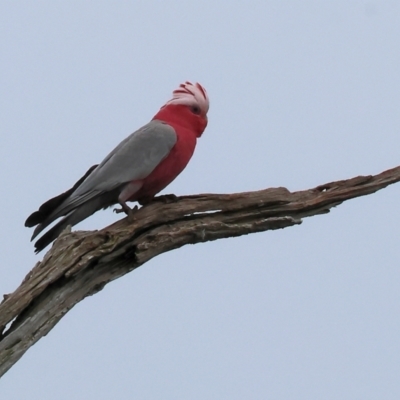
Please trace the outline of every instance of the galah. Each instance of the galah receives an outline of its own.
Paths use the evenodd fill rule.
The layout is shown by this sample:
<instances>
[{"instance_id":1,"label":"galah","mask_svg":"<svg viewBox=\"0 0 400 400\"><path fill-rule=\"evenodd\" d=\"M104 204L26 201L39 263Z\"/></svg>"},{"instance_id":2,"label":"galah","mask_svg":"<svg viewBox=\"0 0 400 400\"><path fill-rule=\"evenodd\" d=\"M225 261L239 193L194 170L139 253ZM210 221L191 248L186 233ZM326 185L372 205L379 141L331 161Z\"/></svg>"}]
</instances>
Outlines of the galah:
<instances>
[{"instance_id":1,"label":"galah","mask_svg":"<svg viewBox=\"0 0 400 400\"><path fill-rule=\"evenodd\" d=\"M36 252L40 251L57 238L66 226L77 224L97 211L119 203L126 214L132 216L132 210L125 202L130 201L137 201L142 204L149 202L181 173L191 158L195 149L197 139L201 136L207 125L207 114L209 107L209 100L206 90L198 83L185 82L173 91L173 96L158 112L151 121L122 141L114 150L109 153L101 163L90 168L84 176L69 190L49 200L27 218L24 226L31 227L36 226L31 240L38 236L42 231L58 218L64 217L35 243Z\"/></svg>"}]
</instances>

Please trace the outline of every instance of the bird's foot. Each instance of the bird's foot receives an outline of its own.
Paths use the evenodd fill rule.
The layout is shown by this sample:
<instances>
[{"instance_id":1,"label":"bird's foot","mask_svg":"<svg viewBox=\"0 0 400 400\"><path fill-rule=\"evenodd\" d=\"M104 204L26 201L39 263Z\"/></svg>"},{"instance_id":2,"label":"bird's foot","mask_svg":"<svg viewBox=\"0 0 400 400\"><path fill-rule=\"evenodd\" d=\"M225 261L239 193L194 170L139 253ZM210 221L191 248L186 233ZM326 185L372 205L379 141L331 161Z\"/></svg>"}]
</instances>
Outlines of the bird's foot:
<instances>
[{"instance_id":1,"label":"bird's foot","mask_svg":"<svg viewBox=\"0 0 400 400\"><path fill-rule=\"evenodd\" d=\"M118 214L123 212L124 213L127 215L128 219L129 222L131 223L135 221L134 215L138 209L138 208L137 204L135 207L131 208L125 204L121 204L121 208L114 208L113 211Z\"/></svg>"}]
</instances>

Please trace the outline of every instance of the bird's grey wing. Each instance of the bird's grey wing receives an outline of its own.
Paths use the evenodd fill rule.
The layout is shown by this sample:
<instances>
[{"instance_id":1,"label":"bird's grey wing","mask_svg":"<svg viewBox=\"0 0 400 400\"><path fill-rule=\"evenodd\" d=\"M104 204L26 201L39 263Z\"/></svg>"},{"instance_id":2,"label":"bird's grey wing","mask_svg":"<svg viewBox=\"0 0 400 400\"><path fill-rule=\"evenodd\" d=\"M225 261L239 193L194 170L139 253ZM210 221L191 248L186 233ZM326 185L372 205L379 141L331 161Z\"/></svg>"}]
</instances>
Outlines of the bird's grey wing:
<instances>
[{"instance_id":1,"label":"bird's grey wing","mask_svg":"<svg viewBox=\"0 0 400 400\"><path fill-rule=\"evenodd\" d=\"M163 159L167 157L177 140L177 136L174 129L169 125L158 120L154 120L130 135L117 146L87 177L68 198L63 201L48 217L45 221L38 226L34 233L35 236L53 221L59 217L65 215L74 209L96 197L102 194L113 190L131 181L143 179L149 175Z\"/></svg>"},{"instance_id":2,"label":"bird's grey wing","mask_svg":"<svg viewBox=\"0 0 400 400\"><path fill-rule=\"evenodd\" d=\"M92 191L108 191L130 181L143 179L149 175L156 167L169 153L177 141L177 137L174 129L169 125L160 121L154 120L132 134L119 144L102 162L93 172L77 189L71 196L71 200Z\"/></svg>"}]
</instances>

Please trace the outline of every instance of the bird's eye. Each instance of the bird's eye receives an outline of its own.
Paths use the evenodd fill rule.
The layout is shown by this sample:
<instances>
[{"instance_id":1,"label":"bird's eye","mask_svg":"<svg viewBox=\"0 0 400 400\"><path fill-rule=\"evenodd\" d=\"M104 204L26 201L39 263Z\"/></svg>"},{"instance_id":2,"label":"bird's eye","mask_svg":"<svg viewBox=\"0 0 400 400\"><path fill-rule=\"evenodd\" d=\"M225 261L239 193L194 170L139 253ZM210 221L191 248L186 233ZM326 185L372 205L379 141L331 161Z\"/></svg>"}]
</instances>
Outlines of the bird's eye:
<instances>
[{"instance_id":1,"label":"bird's eye","mask_svg":"<svg viewBox=\"0 0 400 400\"><path fill-rule=\"evenodd\" d=\"M191 108L190 108L193 113L197 115L199 115L201 112L200 107L196 106L191 106Z\"/></svg>"}]
</instances>

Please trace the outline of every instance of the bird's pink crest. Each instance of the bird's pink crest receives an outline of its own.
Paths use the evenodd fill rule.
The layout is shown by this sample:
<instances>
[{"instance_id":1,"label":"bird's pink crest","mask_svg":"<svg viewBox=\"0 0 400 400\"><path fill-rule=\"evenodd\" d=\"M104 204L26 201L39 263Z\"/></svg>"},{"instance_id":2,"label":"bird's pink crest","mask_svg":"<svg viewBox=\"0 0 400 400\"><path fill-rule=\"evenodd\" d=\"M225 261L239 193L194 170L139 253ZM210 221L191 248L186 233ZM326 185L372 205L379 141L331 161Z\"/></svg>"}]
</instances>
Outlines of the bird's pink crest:
<instances>
[{"instance_id":1,"label":"bird's pink crest","mask_svg":"<svg viewBox=\"0 0 400 400\"><path fill-rule=\"evenodd\" d=\"M187 81L184 84L180 84L179 88L173 91L173 98L166 103L166 105L173 104L179 104L191 106L197 105L206 115L209 109L209 99L206 90L198 83L193 84Z\"/></svg>"}]
</instances>

